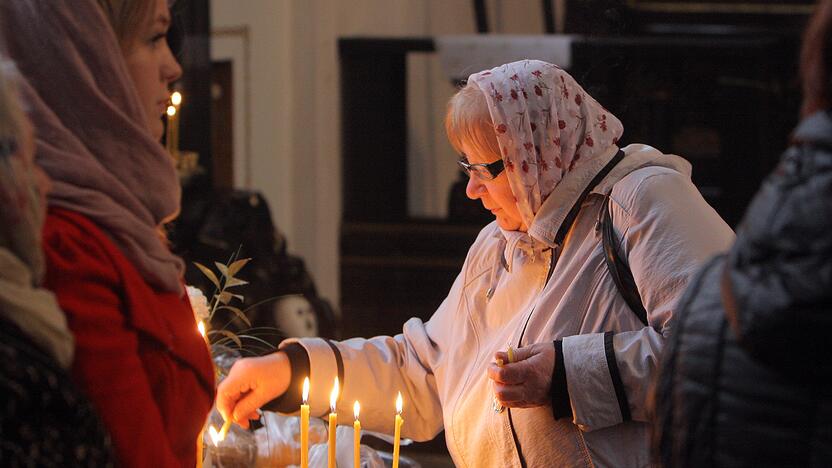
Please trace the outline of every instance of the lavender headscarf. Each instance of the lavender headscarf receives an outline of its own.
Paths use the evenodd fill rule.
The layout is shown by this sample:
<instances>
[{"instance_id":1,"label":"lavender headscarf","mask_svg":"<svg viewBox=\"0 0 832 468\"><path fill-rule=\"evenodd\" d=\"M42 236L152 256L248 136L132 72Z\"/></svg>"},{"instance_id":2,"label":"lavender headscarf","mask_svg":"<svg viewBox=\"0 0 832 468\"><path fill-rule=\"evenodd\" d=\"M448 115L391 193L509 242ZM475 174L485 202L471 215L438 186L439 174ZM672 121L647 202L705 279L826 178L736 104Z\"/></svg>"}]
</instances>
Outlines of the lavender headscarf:
<instances>
[{"instance_id":1,"label":"lavender headscarf","mask_svg":"<svg viewBox=\"0 0 832 468\"><path fill-rule=\"evenodd\" d=\"M49 196L49 204L83 214L104 230L148 282L157 290L182 292L183 262L169 250L159 233L159 227L178 213L181 192L173 161L160 144L152 138L139 99L127 70L116 36L95 0L15 0L1 2L2 34L11 57L16 63L22 75L21 94L37 133L36 161L53 180L53 189Z\"/></svg>"}]
</instances>

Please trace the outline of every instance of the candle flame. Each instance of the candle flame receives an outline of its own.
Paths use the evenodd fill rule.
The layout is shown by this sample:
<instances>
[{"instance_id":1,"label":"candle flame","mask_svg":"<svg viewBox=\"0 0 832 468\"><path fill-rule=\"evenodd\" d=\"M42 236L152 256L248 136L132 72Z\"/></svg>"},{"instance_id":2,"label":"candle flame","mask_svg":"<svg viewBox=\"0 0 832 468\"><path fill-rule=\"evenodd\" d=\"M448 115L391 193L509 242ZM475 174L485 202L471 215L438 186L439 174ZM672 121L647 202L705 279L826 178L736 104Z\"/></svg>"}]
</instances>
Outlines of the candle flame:
<instances>
[{"instance_id":1,"label":"candle flame","mask_svg":"<svg viewBox=\"0 0 832 468\"><path fill-rule=\"evenodd\" d=\"M302 394L303 404L307 404L308 400L309 390L310 385L308 377L305 377L303 384Z\"/></svg>"},{"instance_id":2,"label":"candle flame","mask_svg":"<svg viewBox=\"0 0 832 468\"><path fill-rule=\"evenodd\" d=\"M360 406L359 402L355 400L353 410L354 408L354 417L356 421L359 420Z\"/></svg>"},{"instance_id":3,"label":"candle flame","mask_svg":"<svg viewBox=\"0 0 832 468\"><path fill-rule=\"evenodd\" d=\"M176 107L172 105L170 105L169 107L168 105L166 112L169 117L172 117L176 115Z\"/></svg>"},{"instance_id":4,"label":"candle flame","mask_svg":"<svg viewBox=\"0 0 832 468\"><path fill-rule=\"evenodd\" d=\"M403 406L403 402L401 393L399 392L398 391L396 402L396 408L397 414L401 414Z\"/></svg>"},{"instance_id":5,"label":"candle flame","mask_svg":"<svg viewBox=\"0 0 832 468\"><path fill-rule=\"evenodd\" d=\"M203 321L199 321L197 326L199 333L203 336L201 337L206 338L206 328Z\"/></svg>"},{"instance_id":6,"label":"candle flame","mask_svg":"<svg viewBox=\"0 0 832 468\"><path fill-rule=\"evenodd\" d=\"M209 435L214 445L217 446L219 443L220 439L219 434L216 428L212 425L209 428Z\"/></svg>"},{"instance_id":7,"label":"candle flame","mask_svg":"<svg viewBox=\"0 0 832 468\"><path fill-rule=\"evenodd\" d=\"M182 96L180 92L176 91L175 92L171 94L171 103L175 106L180 106L182 101Z\"/></svg>"},{"instance_id":8,"label":"candle flame","mask_svg":"<svg viewBox=\"0 0 832 468\"><path fill-rule=\"evenodd\" d=\"M330 397L330 403L331 413L336 413L336 406L339 390L339 382L337 376L336 376L334 381L334 385Z\"/></svg>"}]
</instances>

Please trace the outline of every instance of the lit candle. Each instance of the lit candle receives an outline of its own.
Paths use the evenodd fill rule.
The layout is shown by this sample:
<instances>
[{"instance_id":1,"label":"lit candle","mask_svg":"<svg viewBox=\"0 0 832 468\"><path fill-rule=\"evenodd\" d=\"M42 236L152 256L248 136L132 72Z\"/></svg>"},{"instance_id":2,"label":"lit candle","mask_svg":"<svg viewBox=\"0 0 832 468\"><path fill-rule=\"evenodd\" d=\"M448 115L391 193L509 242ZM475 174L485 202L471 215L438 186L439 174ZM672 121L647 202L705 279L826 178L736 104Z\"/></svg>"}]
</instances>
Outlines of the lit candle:
<instances>
[{"instance_id":1,"label":"lit candle","mask_svg":"<svg viewBox=\"0 0 832 468\"><path fill-rule=\"evenodd\" d=\"M206 328L204 323L203 321L199 321L197 327L199 332L203 338L203 339L207 340Z\"/></svg>"},{"instance_id":2,"label":"lit candle","mask_svg":"<svg viewBox=\"0 0 832 468\"><path fill-rule=\"evenodd\" d=\"M167 122L166 148L171 155L175 156L176 145L175 140L178 129L178 125L177 108L170 104L167 108L166 113L168 117Z\"/></svg>"},{"instance_id":3,"label":"lit candle","mask_svg":"<svg viewBox=\"0 0 832 468\"><path fill-rule=\"evenodd\" d=\"M354 468L360 468L360 449L361 427L359 419L360 405L358 401L354 401Z\"/></svg>"},{"instance_id":4,"label":"lit candle","mask_svg":"<svg viewBox=\"0 0 832 468\"><path fill-rule=\"evenodd\" d=\"M308 468L308 460L309 422L310 408L308 404L309 386L309 379L307 376L304 380L302 392L303 402L300 409L301 417L301 431L300 435L301 439L301 468Z\"/></svg>"},{"instance_id":5,"label":"lit candle","mask_svg":"<svg viewBox=\"0 0 832 468\"><path fill-rule=\"evenodd\" d=\"M401 393L398 392L396 403L396 409L397 413L395 419L394 445L393 458L393 468L398 468L399 464L400 443L401 427L403 423L403 419L401 416L403 404Z\"/></svg>"},{"instance_id":6,"label":"lit candle","mask_svg":"<svg viewBox=\"0 0 832 468\"><path fill-rule=\"evenodd\" d=\"M177 156L179 151L179 111L183 100L181 92L175 91L170 98L171 105L167 107L168 123L168 129L166 142L169 153L173 156Z\"/></svg>"},{"instance_id":7,"label":"lit candle","mask_svg":"<svg viewBox=\"0 0 832 468\"><path fill-rule=\"evenodd\" d=\"M232 418L230 416L229 419L225 421L218 434L218 440L220 441L224 440L230 428L230 426L232 422Z\"/></svg>"},{"instance_id":8,"label":"lit candle","mask_svg":"<svg viewBox=\"0 0 832 468\"><path fill-rule=\"evenodd\" d=\"M330 407L331 411L329 415L328 454L328 468L336 468L336 433L337 421L336 406L339 389L339 382L337 377L335 377L334 384L330 397Z\"/></svg>"},{"instance_id":9,"label":"lit candle","mask_svg":"<svg viewBox=\"0 0 832 468\"><path fill-rule=\"evenodd\" d=\"M211 425L208 432L213 444L217 447L221 439L219 438L219 434L216 428L212 425Z\"/></svg>"}]
</instances>

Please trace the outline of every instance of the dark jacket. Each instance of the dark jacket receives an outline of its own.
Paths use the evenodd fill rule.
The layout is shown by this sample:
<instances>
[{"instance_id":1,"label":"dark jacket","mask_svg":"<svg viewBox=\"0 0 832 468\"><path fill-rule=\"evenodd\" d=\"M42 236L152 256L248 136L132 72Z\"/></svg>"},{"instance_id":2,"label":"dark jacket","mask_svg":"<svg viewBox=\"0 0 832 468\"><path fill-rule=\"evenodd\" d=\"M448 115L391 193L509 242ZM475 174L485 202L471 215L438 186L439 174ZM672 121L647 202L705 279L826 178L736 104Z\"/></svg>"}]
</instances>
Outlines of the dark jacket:
<instances>
[{"instance_id":1,"label":"dark jacket","mask_svg":"<svg viewBox=\"0 0 832 468\"><path fill-rule=\"evenodd\" d=\"M667 349L655 396L657 425L654 434L655 455L666 466L832 466L832 386L827 384L832 368L827 342L832 318L832 120L826 111L805 119L794 133L795 144L786 151L778 167L766 180L747 211L732 250L708 263L689 287L679 306L671 342Z\"/></svg>"}]
</instances>

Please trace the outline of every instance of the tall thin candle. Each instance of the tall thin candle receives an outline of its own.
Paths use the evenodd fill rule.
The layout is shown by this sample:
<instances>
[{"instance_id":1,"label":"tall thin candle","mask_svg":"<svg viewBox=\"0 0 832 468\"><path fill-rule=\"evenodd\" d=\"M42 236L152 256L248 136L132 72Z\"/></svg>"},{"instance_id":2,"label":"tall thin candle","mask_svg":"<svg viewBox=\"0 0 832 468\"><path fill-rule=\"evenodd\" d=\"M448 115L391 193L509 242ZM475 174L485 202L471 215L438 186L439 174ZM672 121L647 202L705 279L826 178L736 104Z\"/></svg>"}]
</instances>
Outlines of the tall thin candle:
<instances>
[{"instance_id":1,"label":"tall thin candle","mask_svg":"<svg viewBox=\"0 0 832 468\"><path fill-rule=\"evenodd\" d=\"M400 445L401 427L403 423L403 419L401 416L403 405L402 397L400 392L398 392L396 403L396 409L397 413L395 419L394 441L393 462L393 468L398 468L399 464Z\"/></svg>"},{"instance_id":2,"label":"tall thin candle","mask_svg":"<svg viewBox=\"0 0 832 468\"><path fill-rule=\"evenodd\" d=\"M309 386L309 379L307 376L304 380L302 392L303 402L300 409L301 415L301 431L300 435L301 439L301 468L308 468L309 459L308 456L309 432L309 422L310 408L308 404Z\"/></svg>"},{"instance_id":3,"label":"tall thin candle","mask_svg":"<svg viewBox=\"0 0 832 468\"><path fill-rule=\"evenodd\" d=\"M168 117L167 121L166 148L171 156L176 156L177 144L176 142L178 130L178 114L177 109L174 105L169 105L166 110L166 113Z\"/></svg>"},{"instance_id":4,"label":"tall thin candle","mask_svg":"<svg viewBox=\"0 0 832 468\"><path fill-rule=\"evenodd\" d=\"M361 429L361 425L359 420L360 406L359 402L355 400L354 405L354 468L360 468L360 449Z\"/></svg>"},{"instance_id":5,"label":"tall thin candle","mask_svg":"<svg viewBox=\"0 0 832 468\"><path fill-rule=\"evenodd\" d=\"M337 420L336 407L339 390L339 382L337 377L335 377L334 384L330 397L330 407L331 411L329 415L328 459L328 468L336 468L336 436Z\"/></svg>"},{"instance_id":6,"label":"tall thin candle","mask_svg":"<svg viewBox=\"0 0 832 468\"><path fill-rule=\"evenodd\" d=\"M204 430L204 426L203 429L199 432L197 440L196 455L196 468L203 468L203 446Z\"/></svg>"}]
</instances>

